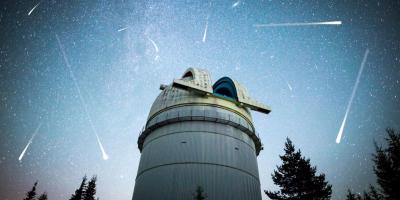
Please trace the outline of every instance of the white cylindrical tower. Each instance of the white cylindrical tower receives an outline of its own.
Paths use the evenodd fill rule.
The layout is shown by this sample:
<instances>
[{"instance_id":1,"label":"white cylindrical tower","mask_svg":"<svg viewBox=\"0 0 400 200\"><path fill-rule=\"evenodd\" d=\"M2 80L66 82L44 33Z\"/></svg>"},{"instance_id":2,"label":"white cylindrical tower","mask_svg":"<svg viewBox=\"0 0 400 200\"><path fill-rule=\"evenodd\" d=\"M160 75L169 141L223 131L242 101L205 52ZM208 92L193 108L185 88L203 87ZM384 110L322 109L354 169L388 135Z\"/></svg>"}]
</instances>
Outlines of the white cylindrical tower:
<instances>
[{"instance_id":1,"label":"white cylindrical tower","mask_svg":"<svg viewBox=\"0 0 400 200\"><path fill-rule=\"evenodd\" d=\"M192 199L197 187L203 188L206 199L214 200L261 200L261 193L257 162L256 158L262 148L261 142L255 131L249 109L267 113L271 112L269 108L251 99L244 87L235 81L227 77L220 78L212 87L209 74L204 70L189 68L180 79L174 80L172 84L159 86L162 91L153 104L146 125L138 138L138 146L142 154L136 180L133 196L133 200L187 200Z\"/></svg>"}]
</instances>

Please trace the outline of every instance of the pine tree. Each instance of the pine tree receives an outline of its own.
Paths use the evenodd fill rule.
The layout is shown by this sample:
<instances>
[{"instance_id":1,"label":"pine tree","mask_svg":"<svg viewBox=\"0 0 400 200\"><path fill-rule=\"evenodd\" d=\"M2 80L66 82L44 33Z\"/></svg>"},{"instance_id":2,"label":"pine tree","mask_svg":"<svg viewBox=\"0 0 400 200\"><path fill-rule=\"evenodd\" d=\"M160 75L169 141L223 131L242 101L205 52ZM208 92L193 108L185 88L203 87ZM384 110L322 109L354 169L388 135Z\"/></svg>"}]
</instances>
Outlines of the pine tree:
<instances>
[{"instance_id":1,"label":"pine tree","mask_svg":"<svg viewBox=\"0 0 400 200\"><path fill-rule=\"evenodd\" d=\"M368 193L364 192L364 199L367 200L369 199L374 200L383 200L383 196L378 192L374 186L370 185L370 191Z\"/></svg>"},{"instance_id":2,"label":"pine tree","mask_svg":"<svg viewBox=\"0 0 400 200\"><path fill-rule=\"evenodd\" d=\"M356 200L384 200L382 196L376 189L376 188L371 185L370 186L370 190L368 192L364 192L362 198L361 195L356 195L354 196ZM349 192L347 196L346 200L353 200L353 198L351 198L351 194L353 195L355 195L351 193L350 190L348 190ZM350 197L349 195L350 193Z\"/></svg>"},{"instance_id":3,"label":"pine tree","mask_svg":"<svg viewBox=\"0 0 400 200\"><path fill-rule=\"evenodd\" d=\"M271 191L265 191L266 195L271 199L276 200L321 200L330 199L332 191L331 190L331 186L325 179L325 174L316 175L316 167L311 167L310 160L303 157L300 150L295 151L295 148L290 139L288 137L284 149L285 154L280 157L283 162L281 166L277 166L277 170L271 175L274 183L280 187L280 191L273 192Z\"/></svg>"},{"instance_id":4,"label":"pine tree","mask_svg":"<svg viewBox=\"0 0 400 200\"><path fill-rule=\"evenodd\" d=\"M82 200L85 194L86 186L87 188L87 182L86 184L87 179L86 174L82 179L81 185L80 186L71 197L70 200Z\"/></svg>"},{"instance_id":5,"label":"pine tree","mask_svg":"<svg viewBox=\"0 0 400 200\"><path fill-rule=\"evenodd\" d=\"M400 191L399 187L400 183L400 132L397 132L393 129L387 129L386 131L388 135L386 139L388 147L384 148L376 146L376 152L373 156L374 167L374 171L377 177L377 181L382 191L382 195L375 191L379 195L385 199L390 200L400 200Z\"/></svg>"},{"instance_id":6,"label":"pine tree","mask_svg":"<svg viewBox=\"0 0 400 200\"><path fill-rule=\"evenodd\" d=\"M95 176L93 176L89 182L87 187L86 190L83 200L95 200L96 188L96 183L97 177Z\"/></svg>"},{"instance_id":7,"label":"pine tree","mask_svg":"<svg viewBox=\"0 0 400 200\"><path fill-rule=\"evenodd\" d=\"M361 196L357 194L352 193L350 189L348 189L348 192L346 196L346 200L361 200Z\"/></svg>"},{"instance_id":8,"label":"pine tree","mask_svg":"<svg viewBox=\"0 0 400 200\"><path fill-rule=\"evenodd\" d=\"M202 200L206 199L206 194L205 196L204 191L202 187L200 186L198 186L194 194L193 195L195 200Z\"/></svg>"},{"instance_id":9,"label":"pine tree","mask_svg":"<svg viewBox=\"0 0 400 200\"><path fill-rule=\"evenodd\" d=\"M34 185L30 191L26 193L26 198L25 196L24 200L34 200L36 196L36 189L38 182L37 180L34 184Z\"/></svg>"},{"instance_id":10,"label":"pine tree","mask_svg":"<svg viewBox=\"0 0 400 200\"><path fill-rule=\"evenodd\" d=\"M377 177L377 181L380 188L378 189L371 185L369 191L364 193L363 197L359 196L359 199L368 200L396 200L400 199L400 191L398 188L400 184L400 132L397 132L393 129L386 129L388 136L386 139L387 143L387 147L383 148L375 144L376 152L373 156L374 168L374 172Z\"/></svg>"},{"instance_id":11,"label":"pine tree","mask_svg":"<svg viewBox=\"0 0 400 200\"><path fill-rule=\"evenodd\" d=\"M47 193L45 192L43 193L39 196L38 200L48 200Z\"/></svg>"}]
</instances>

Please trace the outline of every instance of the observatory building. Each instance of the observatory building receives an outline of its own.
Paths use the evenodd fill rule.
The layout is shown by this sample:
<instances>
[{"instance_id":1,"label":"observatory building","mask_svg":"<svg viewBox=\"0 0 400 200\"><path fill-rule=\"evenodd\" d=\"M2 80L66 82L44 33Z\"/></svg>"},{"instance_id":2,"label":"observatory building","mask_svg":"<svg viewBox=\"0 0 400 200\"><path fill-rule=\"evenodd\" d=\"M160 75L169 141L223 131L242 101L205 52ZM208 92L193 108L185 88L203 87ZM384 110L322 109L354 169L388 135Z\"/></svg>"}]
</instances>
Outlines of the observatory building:
<instances>
[{"instance_id":1,"label":"observatory building","mask_svg":"<svg viewBox=\"0 0 400 200\"><path fill-rule=\"evenodd\" d=\"M253 126L250 110L258 111L266 114L270 112L270 108L252 99L244 87L228 77L221 78L212 85L210 77L207 71L190 67L180 79L174 79L171 85L160 85L161 92L152 105L146 124L138 139L138 147L141 152L141 157L136 179L133 195L133 200L188 200L193 199L198 187L203 189L203 196L211 200L261 200L261 193L257 161L256 157L262 149L262 144Z\"/></svg>"}]
</instances>

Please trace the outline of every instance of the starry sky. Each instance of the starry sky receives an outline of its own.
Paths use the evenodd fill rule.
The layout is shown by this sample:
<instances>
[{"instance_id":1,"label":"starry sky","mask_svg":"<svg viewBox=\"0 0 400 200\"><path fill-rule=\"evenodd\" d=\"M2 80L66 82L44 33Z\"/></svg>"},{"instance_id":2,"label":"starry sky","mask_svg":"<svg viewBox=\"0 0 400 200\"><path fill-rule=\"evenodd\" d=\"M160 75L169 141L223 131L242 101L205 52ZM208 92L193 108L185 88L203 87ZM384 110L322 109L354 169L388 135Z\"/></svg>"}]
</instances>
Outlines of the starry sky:
<instances>
[{"instance_id":1,"label":"starry sky","mask_svg":"<svg viewBox=\"0 0 400 200\"><path fill-rule=\"evenodd\" d=\"M22 1L1 1L0 20L0 199L22 199L25 192L31 188L35 180L39 181L38 192L47 191L50 199L67 199L79 185L83 176L96 174L98 178L98 197L102 199L125 200L131 199L140 157L136 142L152 103L158 94L160 84L169 84L175 78L179 78L188 67L198 67L208 69L214 82L222 76L229 76L247 87L252 97L272 107L272 112L268 115L253 112L255 126L265 147L258 157L261 189L276 189L270 175L280 162L278 155L283 153L283 145L287 136L302 151L333 186L333 199L343 199L348 186L359 193L375 182L370 155L374 152L373 140L383 143L387 127L400 128L400 1L280 1L276 0L206 1L101 1L26 0ZM366 49L370 51L345 125L341 144L335 143ZM254 24L321 22L342 21L342 25L255 27ZM21 161L17 159L39 126L38 131ZM103 160L94 129L110 159ZM207 34L203 36L207 25Z\"/></svg>"}]
</instances>

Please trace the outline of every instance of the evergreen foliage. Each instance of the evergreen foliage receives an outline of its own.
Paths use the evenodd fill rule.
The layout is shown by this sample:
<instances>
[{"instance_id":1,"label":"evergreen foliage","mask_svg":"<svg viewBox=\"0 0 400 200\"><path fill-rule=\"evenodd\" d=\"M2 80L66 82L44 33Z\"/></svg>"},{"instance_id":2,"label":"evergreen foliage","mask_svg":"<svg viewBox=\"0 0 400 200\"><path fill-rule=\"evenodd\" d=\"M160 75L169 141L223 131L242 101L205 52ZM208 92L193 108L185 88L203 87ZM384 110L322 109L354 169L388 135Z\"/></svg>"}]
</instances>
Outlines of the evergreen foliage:
<instances>
[{"instance_id":1,"label":"evergreen foliage","mask_svg":"<svg viewBox=\"0 0 400 200\"><path fill-rule=\"evenodd\" d=\"M47 193L45 192L43 193L39 196L38 200L48 200Z\"/></svg>"},{"instance_id":2,"label":"evergreen foliage","mask_svg":"<svg viewBox=\"0 0 400 200\"><path fill-rule=\"evenodd\" d=\"M364 192L363 196L359 195L355 195L357 199L364 200L400 200L400 192L399 188L400 182L400 132L396 131L393 129L386 129L387 135L386 141L388 147L384 148L375 144L375 154L373 154L374 172L377 177L378 189L371 185L368 192ZM352 200L351 196L347 195L347 200Z\"/></svg>"},{"instance_id":3,"label":"evergreen foliage","mask_svg":"<svg viewBox=\"0 0 400 200\"><path fill-rule=\"evenodd\" d=\"M87 182L86 184L87 179L86 174L82 179L81 185L80 186L71 197L70 200L82 200L85 194L86 186L87 188Z\"/></svg>"},{"instance_id":4,"label":"evergreen foliage","mask_svg":"<svg viewBox=\"0 0 400 200\"><path fill-rule=\"evenodd\" d=\"M26 198L25 196L24 200L34 200L36 196L36 188L38 183L37 180L34 184L34 185L31 190L26 193Z\"/></svg>"},{"instance_id":5,"label":"evergreen foliage","mask_svg":"<svg viewBox=\"0 0 400 200\"><path fill-rule=\"evenodd\" d=\"M361 200L361 196L357 194L352 193L350 189L348 189L348 192L346 196L346 200Z\"/></svg>"},{"instance_id":6,"label":"evergreen foliage","mask_svg":"<svg viewBox=\"0 0 400 200\"><path fill-rule=\"evenodd\" d=\"M384 199L391 200L400 200L400 132L397 132L393 129L387 129L386 131L388 136L386 139L387 144L387 148L378 147L376 144L376 152L373 156L373 161L375 165L374 170L377 177L377 182L381 189L381 195Z\"/></svg>"},{"instance_id":7,"label":"evergreen foliage","mask_svg":"<svg viewBox=\"0 0 400 200\"><path fill-rule=\"evenodd\" d=\"M94 175L88 183L85 193L83 200L95 200L96 198L95 199L96 189L96 185L97 177L95 176Z\"/></svg>"},{"instance_id":8,"label":"evergreen foliage","mask_svg":"<svg viewBox=\"0 0 400 200\"><path fill-rule=\"evenodd\" d=\"M316 175L316 166L312 167L310 163L310 159L307 159L301 155L301 150L296 151L294 146L288 137L284 149L285 154L280 156L283 163L275 169L271 176L275 184L279 186L280 190L275 192L269 191L265 191L266 195L271 199L276 200L323 200L330 199L332 191L331 190L331 186L325 179L325 174Z\"/></svg>"}]
</instances>

